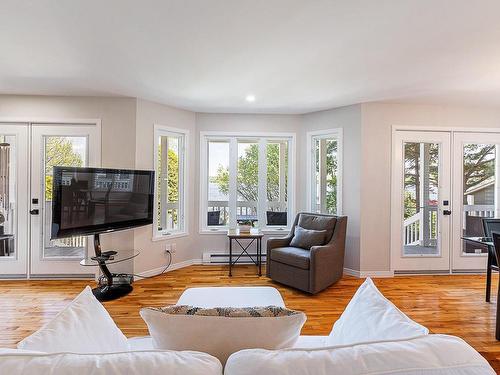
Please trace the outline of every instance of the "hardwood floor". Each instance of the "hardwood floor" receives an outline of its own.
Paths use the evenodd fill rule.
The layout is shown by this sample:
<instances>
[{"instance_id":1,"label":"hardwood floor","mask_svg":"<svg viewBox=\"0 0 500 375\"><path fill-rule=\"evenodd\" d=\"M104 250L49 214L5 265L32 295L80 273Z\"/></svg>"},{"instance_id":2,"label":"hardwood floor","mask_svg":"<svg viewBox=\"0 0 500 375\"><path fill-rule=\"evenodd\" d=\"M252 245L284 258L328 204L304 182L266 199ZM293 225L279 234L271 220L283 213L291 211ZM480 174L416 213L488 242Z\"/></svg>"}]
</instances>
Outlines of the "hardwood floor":
<instances>
[{"instance_id":1,"label":"hardwood floor","mask_svg":"<svg viewBox=\"0 0 500 375\"><path fill-rule=\"evenodd\" d=\"M121 299L105 303L106 308L127 336L147 335L147 329L139 314L139 309L144 306L161 306L174 303L186 287L225 285L239 286L246 285L269 285L279 288L288 307L304 311L308 318L302 334L327 335L354 293L363 280L347 276L335 285L314 297L272 282L264 276L258 277L253 266L235 266L232 279L227 276L227 268L222 266L191 266L153 278L136 282L132 293ZM494 337L495 323L496 295L498 276L494 274L493 283L492 303L488 304L484 300L485 275L439 276L435 275L374 279L375 283L386 297L392 301L405 313L418 322L426 326L434 333L442 333L460 336L479 351L500 374L500 344ZM89 283L88 281L0 281L0 347L15 347L16 343L51 319Z\"/></svg>"}]
</instances>

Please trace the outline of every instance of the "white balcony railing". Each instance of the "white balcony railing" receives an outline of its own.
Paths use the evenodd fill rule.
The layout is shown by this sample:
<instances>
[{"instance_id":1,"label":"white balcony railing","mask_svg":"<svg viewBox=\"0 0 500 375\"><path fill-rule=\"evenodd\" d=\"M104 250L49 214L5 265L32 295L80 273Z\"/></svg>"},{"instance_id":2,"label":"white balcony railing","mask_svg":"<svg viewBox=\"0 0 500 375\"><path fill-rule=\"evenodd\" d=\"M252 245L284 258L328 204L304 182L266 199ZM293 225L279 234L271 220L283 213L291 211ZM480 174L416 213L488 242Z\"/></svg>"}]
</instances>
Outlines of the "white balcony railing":
<instances>
[{"instance_id":1,"label":"white balcony railing","mask_svg":"<svg viewBox=\"0 0 500 375\"><path fill-rule=\"evenodd\" d=\"M410 217L404 220L403 226L404 228L404 246L420 245L424 242L423 223L423 209L421 211ZM486 218L495 217L495 209L494 205L463 205L463 229L465 229L466 217L467 216L485 217ZM428 208L429 212L429 226L430 224L429 232L431 241L437 239L437 207Z\"/></svg>"},{"instance_id":2,"label":"white balcony railing","mask_svg":"<svg viewBox=\"0 0 500 375\"><path fill-rule=\"evenodd\" d=\"M423 232L420 230L423 217L423 210L410 217L404 221L404 245L414 245L418 244L422 241L423 237Z\"/></svg>"},{"instance_id":3,"label":"white balcony railing","mask_svg":"<svg viewBox=\"0 0 500 375\"><path fill-rule=\"evenodd\" d=\"M481 217L490 218L495 216L495 209L494 205L464 205L463 209L464 217L465 220L465 216L477 216Z\"/></svg>"}]
</instances>

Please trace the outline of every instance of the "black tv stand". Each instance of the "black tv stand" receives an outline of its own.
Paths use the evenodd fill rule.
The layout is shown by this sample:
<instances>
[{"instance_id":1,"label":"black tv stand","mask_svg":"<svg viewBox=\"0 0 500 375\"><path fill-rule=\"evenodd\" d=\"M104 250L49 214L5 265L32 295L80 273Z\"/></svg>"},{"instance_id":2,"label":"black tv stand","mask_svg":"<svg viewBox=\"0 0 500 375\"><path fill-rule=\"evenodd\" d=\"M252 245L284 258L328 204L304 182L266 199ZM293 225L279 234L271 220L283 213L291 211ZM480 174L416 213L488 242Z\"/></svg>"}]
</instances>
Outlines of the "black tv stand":
<instances>
[{"instance_id":1,"label":"black tv stand","mask_svg":"<svg viewBox=\"0 0 500 375\"><path fill-rule=\"evenodd\" d=\"M117 263L129 260L140 254L136 251L120 251L122 252L110 251L102 252L100 242L100 234L94 234L94 244L95 256L81 261L80 264L84 266L98 266L102 273L105 281L92 290L96 298L100 301L107 301L117 299L130 293L133 289L132 284L134 276L121 274L111 273L107 266L109 264Z\"/></svg>"}]
</instances>

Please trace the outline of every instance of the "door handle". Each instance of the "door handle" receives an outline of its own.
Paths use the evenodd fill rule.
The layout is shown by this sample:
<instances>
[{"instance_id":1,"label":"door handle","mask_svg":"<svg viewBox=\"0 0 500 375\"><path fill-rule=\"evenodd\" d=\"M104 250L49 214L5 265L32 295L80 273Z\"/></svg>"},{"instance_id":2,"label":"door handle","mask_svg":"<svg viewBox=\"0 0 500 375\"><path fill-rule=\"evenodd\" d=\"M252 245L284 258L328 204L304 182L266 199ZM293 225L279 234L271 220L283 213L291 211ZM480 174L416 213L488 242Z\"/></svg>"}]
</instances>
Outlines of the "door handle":
<instances>
[{"instance_id":1,"label":"door handle","mask_svg":"<svg viewBox=\"0 0 500 375\"><path fill-rule=\"evenodd\" d=\"M445 216L451 215L452 211L450 210L443 210L443 215L447 215Z\"/></svg>"},{"instance_id":2,"label":"door handle","mask_svg":"<svg viewBox=\"0 0 500 375\"><path fill-rule=\"evenodd\" d=\"M31 215L39 215L39 209L33 209L29 211Z\"/></svg>"}]
</instances>

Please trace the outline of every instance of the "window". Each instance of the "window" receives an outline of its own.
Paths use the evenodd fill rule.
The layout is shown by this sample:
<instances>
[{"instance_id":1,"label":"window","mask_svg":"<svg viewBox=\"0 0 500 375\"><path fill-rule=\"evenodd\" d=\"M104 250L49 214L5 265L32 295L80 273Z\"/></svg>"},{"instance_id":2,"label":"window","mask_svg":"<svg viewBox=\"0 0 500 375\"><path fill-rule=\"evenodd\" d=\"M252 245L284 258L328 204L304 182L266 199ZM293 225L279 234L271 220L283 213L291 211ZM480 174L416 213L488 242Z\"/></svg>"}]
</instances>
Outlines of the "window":
<instances>
[{"instance_id":1,"label":"window","mask_svg":"<svg viewBox=\"0 0 500 375\"><path fill-rule=\"evenodd\" d=\"M162 237L186 234L187 230L186 225L185 211L186 161L186 156L185 152L187 137L187 132L182 130L169 128L160 126L155 126L155 168L156 188L155 192L156 222L154 233L154 237Z\"/></svg>"},{"instance_id":2,"label":"window","mask_svg":"<svg viewBox=\"0 0 500 375\"><path fill-rule=\"evenodd\" d=\"M201 165L200 226L202 231L217 231L236 227L237 223L243 221L252 221L254 226L266 230L283 230L289 227L291 209L291 178L290 174L292 161L290 150L293 150L294 136L289 134L268 136L263 135L253 136L234 134L219 135L211 133L201 133Z\"/></svg>"},{"instance_id":3,"label":"window","mask_svg":"<svg viewBox=\"0 0 500 375\"><path fill-rule=\"evenodd\" d=\"M308 147L309 151L308 158L308 182L308 193L309 209L313 212L340 215L342 210L341 178L342 176L342 129L333 129L324 131L308 133Z\"/></svg>"}]
</instances>

